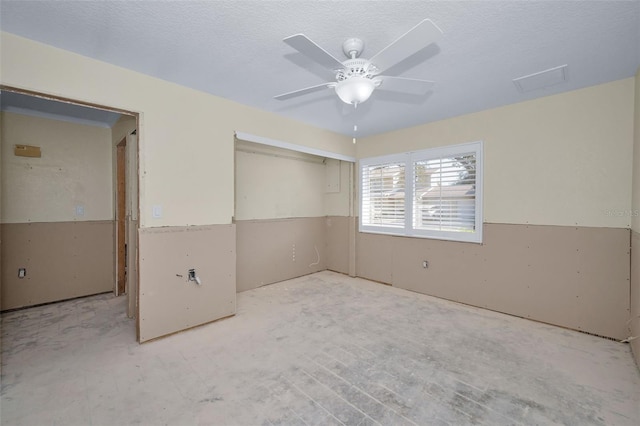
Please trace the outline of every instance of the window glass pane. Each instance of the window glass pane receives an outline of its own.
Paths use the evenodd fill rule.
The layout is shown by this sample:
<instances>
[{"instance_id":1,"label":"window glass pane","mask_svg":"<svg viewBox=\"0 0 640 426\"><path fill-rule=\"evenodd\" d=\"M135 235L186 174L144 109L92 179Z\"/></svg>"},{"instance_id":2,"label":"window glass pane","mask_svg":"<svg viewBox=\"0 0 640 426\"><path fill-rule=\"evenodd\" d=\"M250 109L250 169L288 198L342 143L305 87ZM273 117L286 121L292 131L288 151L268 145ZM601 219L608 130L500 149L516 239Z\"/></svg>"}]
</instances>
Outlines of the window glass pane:
<instances>
[{"instance_id":1,"label":"window glass pane","mask_svg":"<svg viewBox=\"0 0 640 426\"><path fill-rule=\"evenodd\" d=\"M467 153L449 157L442 157L414 162L413 225L413 229L456 232L474 232L475 228L476 165L476 158L475 153Z\"/></svg>"},{"instance_id":2,"label":"window glass pane","mask_svg":"<svg viewBox=\"0 0 640 426\"><path fill-rule=\"evenodd\" d=\"M363 166L362 171L362 189L361 212L363 225L392 227L403 228L405 224L405 163L387 163L383 164Z\"/></svg>"}]
</instances>

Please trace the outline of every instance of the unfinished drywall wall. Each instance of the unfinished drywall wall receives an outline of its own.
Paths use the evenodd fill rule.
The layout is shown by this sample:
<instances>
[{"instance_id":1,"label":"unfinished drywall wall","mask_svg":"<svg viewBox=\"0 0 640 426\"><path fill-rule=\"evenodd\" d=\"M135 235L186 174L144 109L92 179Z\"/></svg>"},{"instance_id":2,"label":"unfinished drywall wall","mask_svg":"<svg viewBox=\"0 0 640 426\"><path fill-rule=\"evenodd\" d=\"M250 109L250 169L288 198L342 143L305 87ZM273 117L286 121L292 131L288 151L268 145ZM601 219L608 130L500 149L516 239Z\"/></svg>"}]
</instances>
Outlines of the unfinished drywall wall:
<instances>
[{"instance_id":1,"label":"unfinished drywall wall","mask_svg":"<svg viewBox=\"0 0 640 426\"><path fill-rule=\"evenodd\" d=\"M351 156L356 152L349 138L270 113L122 68L10 34L1 32L0 80L5 85L139 113L140 193L140 228L194 226L231 223L234 209L234 131L240 131ZM140 309L155 312L162 308L164 300L171 300L178 305L196 311L193 315L211 320L223 311L214 310L192 298L180 287L171 285L176 274L143 274L140 270ZM166 310L160 320L165 326L155 325L152 318L140 323L140 335L149 338L156 333L185 326L179 311ZM175 249L170 245L153 246L146 239L139 244L139 259L176 255ZM234 281L224 281L225 285L235 291ZM42 63L47 63L47 72L42 72ZM153 216L154 205L161 214Z\"/></svg>"},{"instance_id":2,"label":"unfinished drywall wall","mask_svg":"<svg viewBox=\"0 0 640 426\"><path fill-rule=\"evenodd\" d=\"M1 309L6 310L105 292L112 291L114 281L113 258L113 247L114 229L112 221L75 221L73 222L27 223L9 223L1 225L2 243L2 264ZM25 278L18 278L18 268L26 268Z\"/></svg>"},{"instance_id":3,"label":"unfinished drywall wall","mask_svg":"<svg viewBox=\"0 0 640 426\"><path fill-rule=\"evenodd\" d=\"M2 302L0 306L4 310L108 291L113 289L113 219L111 173L111 134L109 129L12 113L2 112L2 139L2 228L3 232L2 247ZM41 158L21 157L14 155L13 149L17 143L41 147ZM18 277L19 268L26 268L27 275L23 278Z\"/></svg>"},{"instance_id":4,"label":"unfinished drywall wall","mask_svg":"<svg viewBox=\"0 0 640 426\"><path fill-rule=\"evenodd\" d=\"M237 291L243 291L269 284L327 269L326 226L326 220L323 216L313 218L295 218L264 220L236 221L237 243Z\"/></svg>"},{"instance_id":5,"label":"unfinished drywall wall","mask_svg":"<svg viewBox=\"0 0 640 426\"><path fill-rule=\"evenodd\" d=\"M526 225L484 224L485 241L483 245L360 233L357 245L357 272L359 276L391 284L398 287L451 300L553 324L619 339L625 338L629 311L629 233L628 229ZM428 261L428 268L423 267L424 260Z\"/></svg>"},{"instance_id":6,"label":"unfinished drywall wall","mask_svg":"<svg viewBox=\"0 0 640 426\"><path fill-rule=\"evenodd\" d=\"M631 192L633 121L633 79L629 78L583 89L537 99L361 139L357 145L357 157L361 158L481 140L484 142L484 221L491 223L503 223L630 228L631 217L622 213L631 209Z\"/></svg>"},{"instance_id":7,"label":"unfinished drywall wall","mask_svg":"<svg viewBox=\"0 0 640 426\"><path fill-rule=\"evenodd\" d=\"M236 207L237 243L237 291L242 291L326 269L348 271L349 253L348 239L337 236L336 231L349 214L351 206L352 183L349 163L294 151L238 140L236 144ZM343 253L347 256L343 259L337 259ZM330 214L336 219L325 219ZM343 221L337 218L342 214Z\"/></svg>"},{"instance_id":8,"label":"unfinished drywall wall","mask_svg":"<svg viewBox=\"0 0 640 426\"><path fill-rule=\"evenodd\" d=\"M206 226L154 228L140 229L139 236L140 245L149 248L140 258L140 279L142 283L154 282L156 286L141 288L140 297L147 302L140 304L140 337L141 342L206 323L235 314L236 307L235 276L235 225L214 225ZM194 269L200 283L188 279L189 269Z\"/></svg>"},{"instance_id":9,"label":"unfinished drywall wall","mask_svg":"<svg viewBox=\"0 0 640 426\"><path fill-rule=\"evenodd\" d=\"M630 306L631 310L629 324L629 332L630 336L636 338L631 343L636 362L640 368L640 67L635 75L634 96L634 135L633 168L632 205L631 211L629 212L632 219L632 238L631 275Z\"/></svg>"},{"instance_id":10,"label":"unfinished drywall wall","mask_svg":"<svg viewBox=\"0 0 640 426\"><path fill-rule=\"evenodd\" d=\"M325 221L326 269L345 274L355 275L352 272L352 267L355 268L355 248L352 244L352 241L355 237L355 217L343 216L327 216Z\"/></svg>"},{"instance_id":11,"label":"unfinished drywall wall","mask_svg":"<svg viewBox=\"0 0 640 426\"><path fill-rule=\"evenodd\" d=\"M113 220L111 164L111 129L3 112L2 174L3 198L2 223L90 221ZM35 145L41 148L41 158L17 157L13 152L15 144ZM84 211L78 212L76 207L81 207Z\"/></svg>"}]
</instances>

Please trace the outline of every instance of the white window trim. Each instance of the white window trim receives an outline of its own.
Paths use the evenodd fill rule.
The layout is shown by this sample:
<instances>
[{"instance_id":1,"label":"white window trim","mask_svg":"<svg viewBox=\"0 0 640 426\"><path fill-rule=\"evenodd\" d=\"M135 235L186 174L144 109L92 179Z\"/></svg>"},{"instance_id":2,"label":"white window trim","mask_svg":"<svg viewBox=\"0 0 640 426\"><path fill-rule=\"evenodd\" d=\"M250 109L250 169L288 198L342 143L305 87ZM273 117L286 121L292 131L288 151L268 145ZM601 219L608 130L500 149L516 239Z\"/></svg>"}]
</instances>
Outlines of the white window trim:
<instances>
[{"instance_id":1,"label":"white window trim","mask_svg":"<svg viewBox=\"0 0 640 426\"><path fill-rule=\"evenodd\" d=\"M461 144L375 157L363 158L358 161L359 227L359 232L414 237L465 242L482 243L483 229L483 141L478 141ZM363 224L362 203L363 196L362 179L363 167L379 164L401 162L405 163L405 176L413 176L413 168L414 162L431 158L453 156L474 151L476 158L476 167L475 222L475 232L469 233L465 232L443 231L413 229L413 179L405 178L405 227L389 227Z\"/></svg>"}]
</instances>

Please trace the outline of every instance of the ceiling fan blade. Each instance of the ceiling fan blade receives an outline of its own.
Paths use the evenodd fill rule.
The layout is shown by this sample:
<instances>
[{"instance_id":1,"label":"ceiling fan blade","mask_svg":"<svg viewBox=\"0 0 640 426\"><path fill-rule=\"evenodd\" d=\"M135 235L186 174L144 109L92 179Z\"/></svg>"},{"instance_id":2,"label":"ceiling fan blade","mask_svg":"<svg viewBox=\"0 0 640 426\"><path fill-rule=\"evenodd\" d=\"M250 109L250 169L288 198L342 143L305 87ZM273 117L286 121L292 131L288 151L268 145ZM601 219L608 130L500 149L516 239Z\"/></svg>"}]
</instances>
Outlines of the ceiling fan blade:
<instances>
[{"instance_id":1,"label":"ceiling fan blade","mask_svg":"<svg viewBox=\"0 0 640 426\"><path fill-rule=\"evenodd\" d=\"M305 88L297 90L274 96L274 99L281 100L286 100L295 97L318 91L322 90L326 88L333 88L335 85L335 83L328 82L318 85L312 86Z\"/></svg>"},{"instance_id":2,"label":"ceiling fan blade","mask_svg":"<svg viewBox=\"0 0 640 426\"><path fill-rule=\"evenodd\" d=\"M432 88L436 84L433 81L399 77L383 76L379 76L375 79L382 81L377 90L381 90L394 91L415 94L423 94Z\"/></svg>"},{"instance_id":3,"label":"ceiling fan blade","mask_svg":"<svg viewBox=\"0 0 640 426\"><path fill-rule=\"evenodd\" d=\"M283 39L284 42L316 62L331 70L344 68L341 62L303 34L297 34Z\"/></svg>"},{"instance_id":4,"label":"ceiling fan blade","mask_svg":"<svg viewBox=\"0 0 640 426\"><path fill-rule=\"evenodd\" d=\"M379 72L382 72L425 47L439 40L442 32L431 20L425 19L399 38L383 49L369 60L378 68Z\"/></svg>"}]
</instances>

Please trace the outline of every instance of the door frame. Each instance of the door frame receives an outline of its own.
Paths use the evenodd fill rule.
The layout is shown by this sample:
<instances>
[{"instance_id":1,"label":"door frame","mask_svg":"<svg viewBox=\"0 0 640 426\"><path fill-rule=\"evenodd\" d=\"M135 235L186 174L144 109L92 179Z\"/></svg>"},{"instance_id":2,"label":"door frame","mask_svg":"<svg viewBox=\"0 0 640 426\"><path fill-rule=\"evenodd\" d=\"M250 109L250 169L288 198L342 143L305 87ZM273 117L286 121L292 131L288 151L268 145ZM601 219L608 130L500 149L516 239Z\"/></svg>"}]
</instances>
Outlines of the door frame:
<instances>
[{"instance_id":1,"label":"door frame","mask_svg":"<svg viewBox=\"0 0 640 426\"><path fill-rule=\"evenodd\" d=\"M116 276L115 295L119 296L127 293L127 248L128 238L126 232L126 220L127 214L126 203L127 189L126 168L126 136L116 146L116 185L115 189L116 199L115 219L116 231Z\"/></svg>"}]
</instances>

